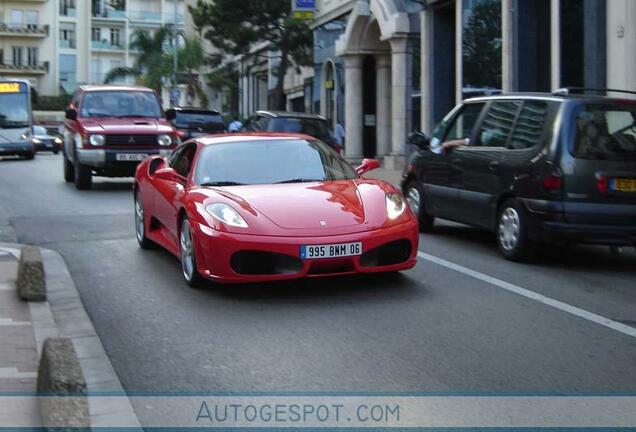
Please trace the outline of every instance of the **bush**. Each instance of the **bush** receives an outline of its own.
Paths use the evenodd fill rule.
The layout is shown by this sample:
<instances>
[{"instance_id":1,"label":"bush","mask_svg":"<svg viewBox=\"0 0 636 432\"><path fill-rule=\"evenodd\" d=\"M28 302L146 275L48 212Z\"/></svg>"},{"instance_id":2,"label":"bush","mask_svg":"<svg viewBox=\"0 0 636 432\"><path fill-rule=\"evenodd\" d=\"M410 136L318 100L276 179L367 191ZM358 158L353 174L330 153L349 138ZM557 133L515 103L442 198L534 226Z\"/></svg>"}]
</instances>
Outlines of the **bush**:
<instances>
[{"instance_id":1,"label":"bush","mask_svg":"<svg viewBox=\"0 0 636 432\"><path fill-rule=\"evenodd\" d=\"M38 111L64 111L69 105L72 99L72 95L68 94L57 96L40 96L32 99L32 109Z\"/></svg>"}]
</instances>

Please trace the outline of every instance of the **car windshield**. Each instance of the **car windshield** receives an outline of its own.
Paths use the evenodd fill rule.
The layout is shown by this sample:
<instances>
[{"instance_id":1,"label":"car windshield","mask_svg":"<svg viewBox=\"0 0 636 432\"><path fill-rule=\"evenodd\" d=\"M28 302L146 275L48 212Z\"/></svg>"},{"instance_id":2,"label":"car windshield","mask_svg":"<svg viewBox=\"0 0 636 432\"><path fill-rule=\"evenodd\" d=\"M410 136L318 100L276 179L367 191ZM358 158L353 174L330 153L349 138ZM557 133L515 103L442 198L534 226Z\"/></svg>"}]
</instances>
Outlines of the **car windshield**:
<instances>
[{"instance_id":1,"label":"car windshield","mask_svg":"<svg viewBox=\"0 0 636 432\"><path fill-rule=\"evenodd\" d=\"M584 159L620 161L636 161L636 105L596 104L586 104L579 112L575 118L576 126L576 136L571 151L576 158Z\"/></svg>"},{"instance_id":2,"label":"car windshield","mask_svg":"<svg viewBox=\"0 0 636 432\"><path fill-rule=\"evenodd\" d=\"M335 152L322 142L290 139L262 140L214 144L207 146L201 153L195 173L195 183L202 185L228 185L265 184L354 179L358 177L354 169Z\"/></svg>"},{"instance_id":3,"label":"car windshield","mask_svg":"<svg viewBox=\"0 0 636 432\"><path fill-rule=\"evenodd\" d=\"M225 126L222 115L214 113L191 111L189 112L177 112L174 124L179 128L200 128L206 131L225 131Z\"/></svg>"},{"instance_id":4,"label":"car windshield","mask_svg":"<svg viewBox=\"0 0 636 432\"><path fill-rule=\"evenodd\" d=\"M84 97L81 106L81 117L138 117L159 118L162 114L160 105L154 93L146 91L122 91L99 91L87 92Z\"/></svg>"},{"instance_id":5,"label":"car windshield","mask_svg":"<svg viewBox=\"0 0 636 432\"><path fill-rule=\"evenodd\" d=\"M303 118L282 117L272 119L268 127L268 131L273 132L281 132L305 134L319 139L324 141L328 141L332 138L326 121L322 119L312 118Z\"/></svg>"}]
</instances>

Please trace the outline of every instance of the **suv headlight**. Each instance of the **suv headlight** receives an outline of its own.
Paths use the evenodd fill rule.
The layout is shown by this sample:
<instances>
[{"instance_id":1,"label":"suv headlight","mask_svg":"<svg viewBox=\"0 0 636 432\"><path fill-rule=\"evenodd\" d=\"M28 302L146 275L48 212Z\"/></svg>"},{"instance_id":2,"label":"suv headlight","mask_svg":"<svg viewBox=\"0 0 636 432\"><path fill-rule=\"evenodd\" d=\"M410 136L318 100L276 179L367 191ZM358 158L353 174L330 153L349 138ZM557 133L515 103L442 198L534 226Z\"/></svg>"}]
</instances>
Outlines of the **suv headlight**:
<instances>
[{"instance_id":1,"label":"suv headlight","mask_svg":"<svg viewBox=\"0 0 636 432\"><path fill-rule=\"evenodd\" d=\"M26 132L22 134L21 133L20 140L25 141L29 139L30 135L30 133L28 132Z\"/></svg>"},{"instance_id":2,"label":"suv headlight","mask_svg":"<svg viewBox=\"0 0 636 432\"><path fill-rule=\"evenodd\" d=\"M162 146L168 146L172 145L173 141L172 137L169 135L164 135L166 134L162 135L159 135L157 139L159 145Z\"/></svg>"},{"instance_id":3,"label":"suv headlight","mask_svg":"<svg viewBox=\"0 0 636 432\"><path fill-rule=\"evenodd\" d=\"M105 138L104 135L97 134L95 135L90 135L89 138L89 143L93 146L103 146L105 142Z\"/></svg>"},{"instance_id":4,"label":"suv headlight","mask_svg":"<svg viewBox=\"0 0 636 432\"><path fill-rule=\"evenodd\" d=\"M218 220L226 224L231 226L243 228L247 228L248 226L247 222L241 217L239 213L230 206L226 204L219 203L206 206L206 211L212 216Z\"/></svg>"},{"instance_id":5,"label":"suv headlight","mask_svg":"<svg viewBox=\"0 0 636 432\"><path fill-rule=\"evenodd\" d=\"M33 144L41 144L41 140L37 138L34 137L32 140Z\"/></svg>"},{"instance_id":6,"label":"suv headlight","mask_svg":"<svg viewBox=\"0 0 636 432\"><path fill-rule=\"evenodd\" d=\"M389 219L393 220L397 218L404 213L406 208L406 204L404 198L399 194L386 194L386 204L387 212Z\"/></svg>"}]
</instances>

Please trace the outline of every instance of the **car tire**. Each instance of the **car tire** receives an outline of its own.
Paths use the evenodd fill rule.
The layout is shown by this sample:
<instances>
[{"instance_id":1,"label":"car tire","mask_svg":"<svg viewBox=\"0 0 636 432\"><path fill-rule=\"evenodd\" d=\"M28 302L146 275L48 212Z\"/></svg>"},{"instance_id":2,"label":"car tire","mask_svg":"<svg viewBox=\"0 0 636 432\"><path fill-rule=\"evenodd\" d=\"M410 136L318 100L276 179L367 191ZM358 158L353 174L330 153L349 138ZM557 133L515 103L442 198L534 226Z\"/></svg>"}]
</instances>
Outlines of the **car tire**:
<instances>
[{"instance_id":1,"label":"car tire","mask_svg":"<svg viewBox=\"0 0 636 432\"><path fill-rule=\"evenodd\" d=\"M432 232L434 225L435 217L428 214L424 205L424 195L421 186L417 180L413 180L408 183L405 193L405 196L410 208L417 216L419 223L419 228L421 232Z\"/></svg>"},{"instance_id":2,"label":"car tire","mask_svg":"<svg viewBox=\"0 0 636 432\"><path fill-rule=\"evenodd\" d=\"M186 282L190 287L198 289L204 287L205 280L198 271L195 254L194 241L188 218L184 216L181 221L179 232L179 252L182 271L182 274Z\"/></svg>"},{"instance_id":3,"label":"car tire","mask_svg":"<svg viewBox=\"0 0 636 432\"><path fill-rule=\"evenodd\" d=\"M25 152L22 157L26 160L33 160L35 156L35 153L33 152Z\"/></svg>"},{"instance_id":4,"label":"car tire","mask_svg":"<svg viewBox=\"0 0 636 432\"><path fill-rule=\"evenodd\" d=\"M144 211L143 206L139 198L139 192L135 192L134 197L135 230L137 240L140 248L145 249L152 249L156 244L146 236L145 212Z\"/></svg>"},{"instance_id":5,"label":"car tire","mask_svg":"<svg viewBox=\"0 0 636 432\"><path fill-rule=\"evenodd\" d=\"M496 232L496 238L499 249L502 254L507 260L514 261L523 261L529 258L534 249L532 244L527 237L527 226L526 215L524 209L516 199L508 199L500 206L498 214Z\"/></svg>"},{"instance_id":6,"label":"car tire","mask_svg":"<svg viewBox=\"0 0 636 432\"><path fill-rule=\"evenodd\" d=\"M74 181L75 185L78 190L87 190L91 189L92 185L92 172L90 168L86 166L82 165L75 159L74 170Z\"/></svg>"},{"instance_id":7,"label":"car tire","mask_svg":"<svg viewBox=\"0 0 636 432\"><path fill-rule=\"evenodd\" d=\"M63 164L64 180L67 182L73 182L75 177L74 168L72 163L67 159L65 155L63 155Z\"/></svg>"},{"instance_id":8,"label":"car tire","mask_svg":"<svg viewBox=\"0 0 636 432\"><path fill-rule=\"evenodd\" d=\"M59 150L53 150L52 154L53 153L55 155L59 154Z\"/></svg>"}]
</instances>

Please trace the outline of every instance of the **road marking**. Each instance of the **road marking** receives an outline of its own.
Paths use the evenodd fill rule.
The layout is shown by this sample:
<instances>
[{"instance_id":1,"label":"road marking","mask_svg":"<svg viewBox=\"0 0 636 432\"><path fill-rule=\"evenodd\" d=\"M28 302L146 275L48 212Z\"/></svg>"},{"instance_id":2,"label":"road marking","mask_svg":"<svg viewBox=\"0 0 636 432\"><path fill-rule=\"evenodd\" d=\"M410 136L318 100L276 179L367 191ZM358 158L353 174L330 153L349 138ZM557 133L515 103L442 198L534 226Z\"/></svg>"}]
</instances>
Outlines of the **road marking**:
<instances>
[{"instance_id":1,"label":"road marking","mask_svg":"<svg viewBox=\"0 0 636 432\"><path fill-rule=\"evenodd\" d=\"M595 323L627 335L636 338L636 328L623 324L585 310L554 299L507 282L434 256L418 251L418 257L453 270L514 293L546 305Z\"/></svg>"},{"instance_id":2,"label":"road marking","mask_svg":"<svg viewBox=\"0 0 636 432\"><path fill-rule=\"evenodd\" d=\"M37 372L20 372L17 368L13 367L0 367L0 378L18 379L31 378L37 378Z\"/></svg>"},{"instance_id":3,"label":"road marking","mask_svg":"<svg viewBox=\"0 0 636 432\"><path fill-rule=\"evenodd\" d=\"M10 318L0 318L0 326L22 326L31 325L32 323L28 321L16 321Z\"/></svg>"}]
</instances>

